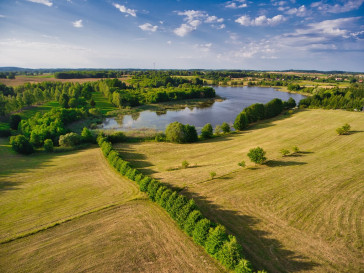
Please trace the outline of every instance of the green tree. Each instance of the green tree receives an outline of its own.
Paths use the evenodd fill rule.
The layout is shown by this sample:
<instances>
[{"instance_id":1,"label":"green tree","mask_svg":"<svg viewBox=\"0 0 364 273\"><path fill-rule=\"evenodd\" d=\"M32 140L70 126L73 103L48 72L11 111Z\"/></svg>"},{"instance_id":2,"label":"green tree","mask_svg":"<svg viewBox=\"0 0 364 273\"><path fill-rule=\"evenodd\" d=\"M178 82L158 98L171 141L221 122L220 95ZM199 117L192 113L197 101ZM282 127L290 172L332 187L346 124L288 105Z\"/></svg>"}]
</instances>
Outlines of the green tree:
<instances>
[{"instance_id":1,"label":"green tree","mask_svg":"<svg viewBox=\"0 0 364 273\"><path fill-rule=\"evenodd\" d=\"M255 148L251 149L250 149L248 154L247 154L251 161L257 164L262 164L266 161L266 157L265 156L266 152L260 147Z\"/></svg>"},{"instance_id":2,"label":"green tree","mask_svg":"<svg viewBox=\"0 0 364 273\"><path fill-rule=\"evenodd\" d=\"M18 136L14 136L10 137L10 144L12 145L12 149L17 152L23 154L29 154L33 152L33 147L28 140L24 135L16 135Z\"/></svg>"},{"instance_id":3,"label":"green tree","mask_svg":"<svg viewBox=\"0 0 364 273\"><path fill-rule=\"evenodd\" d=\"M202 128L201 132L201 136L204 138L211 138L213 135L213 129L211 124L209 123L208 123Z\"/></svg>"},{"instance_id":4,"label":"green tree","mask_svg":"<svg viewBox=\"0 0 364 273\"><path fill-rule=\"evenodd\" d=\"M67 94L63 93L60 97L59 100L59 104L60 104L62 108L69 108L69 96Z\"/></svg>"},{"instance_id":5,"label":"green tree","mask_svg":"<svg viewBox=\"0 0 364 273\"><path fill-rule=\"evenodd\" d=\"M59 139L59 144L60 146L71 147L78 145L81 141L81 136L76 133L72 132L64 135L61 135Z\"/></svg>"},{"instance_id":6,"label":"green tree","mask_svg":"<svg viewBox=\"0 0 364 273\"><path fill-rule=\"evenodd\" d=\"M225 133L229 133L230 131L230 125L228 123L224 122L223 122L221 126L221 128L224 134Z\"/></svg>"},{"instance_id":7,"label":"green tree","mask_svg":"<svg viewBox=\"0 0 364 273\"><path fill-rule=\"evenodd\" d=\"M351 126L347 123L345 124L341 127L337 128L336 131L339 135L348 135L350 132Z\"/></svg>"},{"instance_id":8,"label":"green tree","mask_svg":"<svg viewBox=\"0 0 364 273\"><path fill-rule=\"evenodd\" d=\"M95 138L91 131L86 127L84 127L81 133L81 135L83 142L92 143L94 142Z\"/></svg>"},{"instance_id":9,"label":"green tree","mask_svg":"<svg viewBox=\"0 0 364 273\"><path fill-rule=\"evenodd\" d=\"M218 252L217 251L216 257L221 263L222 264L229 269L234 269L238 264L242 256L241 246L237 243L236 238L233 236L229 236L229 241L226 241Z\"/></svg>"},{"instance_id":10,"label":"green tree","mask_svg":"<svg viewBox=\"0 0 364 273\"><path fill-rule=\"evenodd\" d=\"M236 118L234 122L234 126L235 130L243 130L247 128L248 124L248 120L247 116L245 112L241 112Z\"/></svg>"},{"instance_id":11,"label":"green tree","mask_svg":"<svg viewBox=\"0 0 364 273\"><path fill-rule=\"evenodd\" d=\"M185 141L185 133L184 126L183 124L176 121L176 122L171 123L167 126L165 134L166 136L167 141L179 143L184 143Z\"/></svg>"},{"instance_id":12,"label":"green tree","mask_svg":"<svg viewBox=\"0 0 364 273\"><path fill-rule=\"evenodd\" d=\"M240 259L239 263L237 265L234 270L235 270L236 273L253 273L252 267L249 261L245 259Z\"/></svg>"},{"instance_id":13,"label":"green tree","mask_svg":"<svg viewBox=\"0 0 364 273\"><path fill-rule=\"evenodd\" d=\"M192 236L193 240L198 244L203 246L205 242L209 232L209 230L211 226L211 221L205 218L197 222L197 223L194 230L193 229Z\"/></svg>"},{"instance_id":14,"label":"green tree","mask_svg":"<svg viewBox=\"0 0 364 273\"><path fill-rule=\"evenodd\" d=\"M228 235L227 235L225 227L221 225L218 225L214 228L210 228L205 244L205 248L207 252L211 255L215 255L226 241L228 240Z\"/></svg>"},{"instance_id":15,"label":"green tree","mask_svg":"<svg viewBox=\"0 0 364 273\"><path fill-rule=\"evenodd\" d=\"M288 149L281 149L280 152L281 153L283 157L289 155L289 153L290 153Z\"/></svg>"},{"instance_id":16,"label":"green tree","mask_svg":"<svg viewBox=\"0 0 364 273\"><path fill-rule=\"evenodd\" d=\"M16 114L12 115L10 117L10 128L14 130L17 130L18 128L18 126L21 120L21 116Z\"/></svg>"}]
</instances>

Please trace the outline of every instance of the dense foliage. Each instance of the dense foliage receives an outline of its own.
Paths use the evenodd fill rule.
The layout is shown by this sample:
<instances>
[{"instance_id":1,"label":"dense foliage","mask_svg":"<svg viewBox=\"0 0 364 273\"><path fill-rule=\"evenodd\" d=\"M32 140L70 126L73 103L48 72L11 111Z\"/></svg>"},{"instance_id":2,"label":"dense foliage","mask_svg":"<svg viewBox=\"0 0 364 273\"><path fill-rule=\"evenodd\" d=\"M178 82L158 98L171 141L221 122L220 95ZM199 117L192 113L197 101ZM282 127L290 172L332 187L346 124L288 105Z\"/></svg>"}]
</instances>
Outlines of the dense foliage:
<instances>
[{"instance_id":1,"label":"dense foliage","mask_svg":"<svg viewBox=\"0 0 364 273\"><path fill-rule=\"evenodd\" d=\"M263 164L266 160L267 158L265 156L266 152L260 147L255 147L257 148L250 149L248 154L247 154L251 161L257 164Z\"/></svg>"},{"instance_id":2,"label":"dense foliage","mask_svg":"<svg viewBox=\"0 0 364 273\"><path fill-rule=\"evenodd\" d=\"M167 142L168 141L178 143L189 143L196 142L198 139L197 131L196 131L195 127L188 124L186 125L183 124L178 122L173 122L168 125L165 132Z\"/></svg>"}]
</instances>

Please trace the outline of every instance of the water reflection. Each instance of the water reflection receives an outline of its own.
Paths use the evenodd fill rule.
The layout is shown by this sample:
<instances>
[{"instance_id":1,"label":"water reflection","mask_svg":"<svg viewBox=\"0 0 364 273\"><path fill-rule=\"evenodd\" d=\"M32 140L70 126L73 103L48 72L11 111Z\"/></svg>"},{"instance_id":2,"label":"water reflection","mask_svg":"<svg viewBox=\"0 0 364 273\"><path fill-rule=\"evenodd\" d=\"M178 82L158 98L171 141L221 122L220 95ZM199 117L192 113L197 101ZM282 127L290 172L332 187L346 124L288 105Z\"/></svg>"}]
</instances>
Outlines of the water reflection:
<instances>
[{"instance_id":1,"label":"water reflection","mask_svg":"<svg viewBox=\"0 0 364 273\"><path fill-rule=\"evenodd\" d=\"M238 113L248 106L254 103L266 103L274 98L279 98L285 101L292 97L297 103L306 96L278 91L273 88L253 87L215 87L216 93L221 97L225 98L225 100L214 101L212 100L202 104L197 107L187 107L181 110L154 111L144 111L114 118L106 118L101 125L101 129L108 129L121 130L125 131L145 128L149 128L163 131L169 123L176 121L186 124L195 125L198 131L207 123L211 123L213 127L224 122L228 122L231 126Z\"/></svg>"}]
</instances>

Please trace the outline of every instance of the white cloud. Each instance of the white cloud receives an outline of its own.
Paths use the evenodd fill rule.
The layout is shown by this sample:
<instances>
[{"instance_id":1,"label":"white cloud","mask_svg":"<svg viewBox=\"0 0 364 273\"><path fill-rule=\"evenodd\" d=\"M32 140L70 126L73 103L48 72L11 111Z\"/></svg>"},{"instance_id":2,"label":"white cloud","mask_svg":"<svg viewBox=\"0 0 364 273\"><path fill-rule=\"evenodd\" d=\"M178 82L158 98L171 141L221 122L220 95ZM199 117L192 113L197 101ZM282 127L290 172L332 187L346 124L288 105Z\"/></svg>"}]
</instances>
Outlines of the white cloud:
<instances>
[{"instance_id":1,"label":"white cloud","mask_svg":"<svg viewBox=\"0 0 364 273\"><path fill-rule=\"evenodd\" d=\"M26 0L30 2L42 4L50 7L54 4L50 1L48 0L47 0Z\"/></svg>"},{"instance_id":2,"label":"white cloud","mask_svg":"<svg viewBox=\"0 0 364 273\"><path fill-rule=\"evenodd\" d=\"M219 18L215 16L208 16L205 21L205 23L213 23L218 22L216 23L221 23L225 20L223 18Z\"/></svg>"},{"instance_id":3,"label":"white cloud","mask_svg":"<svg viewBox=\"0 0 364 273\"><path fill-rule=\"evenodd\" d=\"M244 26L273 26L278 24L286 20L286 18L282 15L277 15L271 18L268 18L264 15L259 16L253 19L246 15L243 15L234 21Z\"/></svg>"},{"instance_id":4,"label":"white cloud","mask_svg":"<svg viewBox=\"0 0 364 273\"><path fill-rule=\"evenodd\" d=\"M140 26L138 27L144 31L148 31L153 32L157 31L158 28L159 27L155 25L154 27L153 25L149 23L146 23L142 25L138 25Z\"/></svg>"},{"instance_id":5,"label":"white cloud","mask_svg":"<svg viewBox=\"0 0 364 273\"><path fill-rule=\"evenodd\" d=\"M200 51L205 53L209 52L212 46L212 43L208 43L204 44L195 44L195 46L194 47L199 49Z\"/></svg>"},{"instance_id":6,"label":"white cloud","mask_svg":"<svg viewBox=\"0 0 364 273\"><path fill-rule=\"evenodd\" d=\"M113 6L116 8L120 10L120 12L125 13L128 15L130 15L134 17L136 17L136 10L130 9L123 5L118 5L120 4L113 3Z\"/></svg>"},{"instance_id":7,"label":"white cloud","mask_svg":"<svg viewBox=\"0 0 364 273\"><path fill-rule=\"evenodd\" d=\"M331 13L341 13L350 11L358 9L364 2L364 0L345 0L347 1L342 1L343 3L342 5L338 4L336 4L332 5L324 3L327 1L321 1L312 3L310 7L316 8L320 11L326 13L326 12Z\"/></svg>"},{"instance_id":8,"label":"white cloud","mask_svg":"<svg viewBox=\"0 0 364 273\"><path fill-rule=\"evenodd\" d=\"M0 18L5 18L7 16L0 14Z\"/></svg>"},{"instance_id":9,"label":"white cloud","mask_svg":"<svg viewBox=\"0 0 364 273\"><path fill-rule=\"evenodd\" d=\"M177 35L181 37L183 37L189 33L196 29L196 28L190 25L184 24L183 23L180 27L175 29L174 32Z\"/></svg>"},{"instance_id":10,"label":"white cloud","mask_svg":"<svg viewBox=\"0 0 364 273\"><path fill-rule=\"evenodd\" d=\"M73 26L77 28L82 28L83 26L82 19L78 20L77 20L73 22L72 21Z\"/></svg>"},{"instance_id":11,"label":"white cloud","mask_svg":"<svg viewBox=\"0 0 364 273\"><path fill-rule=\"evenodd\" d=\"M216 28L218 29L222 29L226 28L226 25L225 24L221 24L221 25Z\"/></svg>"},{"instance_id":12,"label":"white cloud","mask_svg":"<svg viewBox=\"0 0 364 273\"><path fill-rule=\"evenodd\" d=\"M233 8L231 9L246 8L247 6L246 1L244 0L237 0L233 1L230 1L226 3L225 8Z\"/></svg>"},{"instance_id":13,"label":"white cloud","mask_svg":"<svg viewBox=\"0 0 364 273\"><path fill-rule=\"evenodd\" d=\"M292 8L286 11L285 13L291 15L295 15L301 17L305 17L307 14L307 10L305 6L306 5L303 5L298 8Z\"/></svg>"},{"instance_id":14,"label":"white cloud","mask_svg":"<svg viewBox=\"0 0 364 273\"><path fill-rule=\"evenodd\" d=\"M172 44L172 41L168 40L170 41L167 41L167 44L170 45Z\"/></svg>"}]
</instances>

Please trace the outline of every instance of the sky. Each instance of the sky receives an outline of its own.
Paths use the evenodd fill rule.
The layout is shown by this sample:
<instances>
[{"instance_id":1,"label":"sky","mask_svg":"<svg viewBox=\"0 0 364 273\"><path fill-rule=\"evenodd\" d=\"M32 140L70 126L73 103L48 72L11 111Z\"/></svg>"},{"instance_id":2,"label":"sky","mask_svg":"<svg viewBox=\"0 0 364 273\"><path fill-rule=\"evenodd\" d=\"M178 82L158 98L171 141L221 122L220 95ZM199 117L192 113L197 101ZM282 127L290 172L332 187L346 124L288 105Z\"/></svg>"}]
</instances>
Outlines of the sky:
<instances>
[{"instance_id":1,"label":"sky","mask_svg":"<svg viewBox=\"0 0 364 273\"><path fill-rule=\"evenodd\" d=\"M217 69L272 70L303 69L308 70L338 70L364 72L364 0L308 1L290 0L280 1L274 0L260 1L238 0L223 1L191 0L60 0L0 0L0 66L14 66L30 68L130 68L161 69Z\"/></svg>"}]
</instances>

